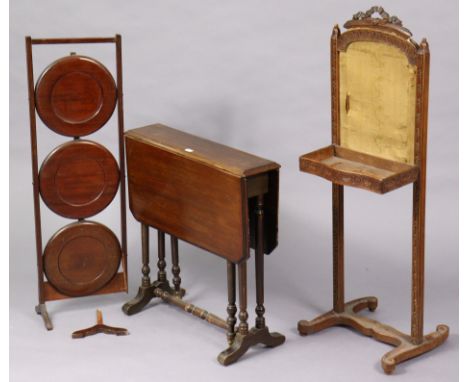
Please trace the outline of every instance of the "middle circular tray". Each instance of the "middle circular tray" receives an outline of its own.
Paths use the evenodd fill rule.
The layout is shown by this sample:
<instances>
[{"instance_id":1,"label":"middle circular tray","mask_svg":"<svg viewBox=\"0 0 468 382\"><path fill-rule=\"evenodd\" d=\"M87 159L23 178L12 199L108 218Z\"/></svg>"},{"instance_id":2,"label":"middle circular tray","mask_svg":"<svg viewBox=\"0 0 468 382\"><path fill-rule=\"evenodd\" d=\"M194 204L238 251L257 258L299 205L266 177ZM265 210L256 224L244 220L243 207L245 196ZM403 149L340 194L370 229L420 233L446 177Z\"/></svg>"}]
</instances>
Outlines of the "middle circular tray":
<instances>
[{"instance_id":1,"label":"middle circular tray","mask_svg":"<svg viewBox=\"0 0 468 382\"><path fill-rule=\"evenodd\" d=\"M103 210L113 199L117 191L120 177L118 164L111 153L104 147L94 142L83 140L77 140L60 145L51 152L42 164L39 176L39 185L41 196L48 207L59 215L70 218L84 218L89 217Z\"/></svg>"}]
</instances>

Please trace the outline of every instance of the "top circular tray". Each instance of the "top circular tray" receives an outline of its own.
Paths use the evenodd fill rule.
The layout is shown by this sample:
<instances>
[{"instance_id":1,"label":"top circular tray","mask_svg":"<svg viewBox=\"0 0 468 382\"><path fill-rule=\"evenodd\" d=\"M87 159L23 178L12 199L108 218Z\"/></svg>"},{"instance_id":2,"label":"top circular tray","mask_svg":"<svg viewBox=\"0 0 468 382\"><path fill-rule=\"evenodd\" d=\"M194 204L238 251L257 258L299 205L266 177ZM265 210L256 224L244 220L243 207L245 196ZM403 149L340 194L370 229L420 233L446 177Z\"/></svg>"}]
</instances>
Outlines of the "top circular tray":
<instances>
[{"instance_id":1,"label":"top circular tray","mask_svg":"<svg viewBox=\"0 0 468 382\"><path fill-rule=\"evenodd\" d=\"M38 80L36 86L36 106L39 116L46 125L55 132L63 135L76 137L91 134L103 126L111 116L115 108L117 92L115 82L110 72L100 63L92 58L76 55L70 55L54 62L45 69Z\"/></svg>"}]
</instances>

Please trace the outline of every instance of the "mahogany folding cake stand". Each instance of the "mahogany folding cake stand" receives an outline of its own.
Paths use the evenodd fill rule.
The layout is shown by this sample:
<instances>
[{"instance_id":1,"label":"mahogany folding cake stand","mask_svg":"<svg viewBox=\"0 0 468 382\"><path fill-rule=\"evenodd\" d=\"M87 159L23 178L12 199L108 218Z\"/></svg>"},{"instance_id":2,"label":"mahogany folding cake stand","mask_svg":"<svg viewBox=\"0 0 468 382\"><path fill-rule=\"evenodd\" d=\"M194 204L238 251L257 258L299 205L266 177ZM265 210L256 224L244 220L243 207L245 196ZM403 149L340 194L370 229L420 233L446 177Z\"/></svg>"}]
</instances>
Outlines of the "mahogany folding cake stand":
<instances>
[{"instance_id":1,"label":"mahogany folding cake stand","mask_svg":"<svg viewBox=\"0 0 468 382\"><path fill-rule=\"evenodd\" d=\"M298 322L298 331L304 335L316 332L335 325L348 325L365 335L397 347L382 357L381 364L386 373L392 373L397 364L431 350L444 342L448 336L449 328L445 325L438 325L436 331L427 335L423 335L424 246L427 128L429 65L429 46L424 38L419 45L411 39L411 34L395 16L390 17L381 7L374 7L365 13L360 12L344 25L348 30L342 34L336 25L331 36L332 128L332 145L299 157L301 171L320 176L332 182L333 204L333 310L310 321L302 320ZM413 184L412 289L411 335L405 334L393 328L358 314L363 309L375 310L377 306L377 297L365 297L344 303L344 186L351 186L383 194L411 183ZM375 12L380 14L380 18L372 17Z\"/></svg>"},{"instance_id":2,"label":"mahogany folding cake stand","mask_svg":"<svg viewBox=\"0 0 468 382\"><path fill-rule=\"evenodd\" d=\"M137 296L122 307L124 312L129 315L139 312L153 297L157 297L227 331L229 347L218 356L218 361L225 366L233 363L252 346L259 343L272 347L282 344L286 338L278 333L270 333L265 323L264 292L264 253L269 253L277 246L279 164L164 126L157 124L128 131L125 135L130 209L137 220L141 222L143 277ZM227 262L228 316L226 320L184 301L181 283L178 253L178 238L224 258ZM255 327L249 330L247 307L247 263L250 247L255 248L256 288L256 318ZM158 231L158 272L156 281L151 282L149 275L149 225ZM165 233L170 234L172 261L173 287L169 282L166 274L165 247ZM239 324L236 328L236 265L238 270L239 284Z\"/></svg>"},{"instance_id":3,"label":"mahogany folding cake stand","mask_svg":"<svg viewBox=\"0 0 468 382\"><path fill-rule=\"evenodd\" d=\"M32 167L39 301L35 311L41 315L48 330L53 328L45 303L49 301L99 294L127 291L125 165L124 161L121 35L107 38L74 38L26 39ZM43 71L35 86L32 45L57 44L86 44L109 43L115 44L117 84L108 69L95 59L72 53L53 62ZM38 164L38 147L36 129L36 111L44 124L56 134L72 138L54 149L46 158L39 171ZM116 135L119 145L119 164L111 152L99 143L81 138L102 128L113 114L116 104L118 112ZM43 249L41 222L41 198L47 207L60 216L77 220L57 231ZM120 188L120 219L121 233L120 240L106 225L86 219L102 211L111 203Z\"/></svg>"}]
</instances>

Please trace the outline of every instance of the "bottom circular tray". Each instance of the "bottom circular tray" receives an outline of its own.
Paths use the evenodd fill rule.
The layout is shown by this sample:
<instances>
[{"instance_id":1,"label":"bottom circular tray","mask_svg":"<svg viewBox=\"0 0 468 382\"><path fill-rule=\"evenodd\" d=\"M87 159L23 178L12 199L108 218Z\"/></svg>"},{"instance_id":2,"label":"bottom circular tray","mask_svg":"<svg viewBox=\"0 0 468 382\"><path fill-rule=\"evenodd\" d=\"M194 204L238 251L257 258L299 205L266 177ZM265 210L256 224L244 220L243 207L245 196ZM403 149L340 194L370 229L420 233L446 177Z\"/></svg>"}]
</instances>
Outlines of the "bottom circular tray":
<instances>
[{"instance_id":1,"label":"bottom circular tray","mask_svg":"<svg viewBox=\"0 0 468 382\"><path fill-rule=\"evenodd\" d=\"M118 239L110 229L99 223L88 221L71 223L59 230L49 241L44 252L44 271L50 284L62 293L71 296L83 296L91 294L102 288L114 277L118 270L121 258L121 249Z\"/></svg>"}]
</instances>

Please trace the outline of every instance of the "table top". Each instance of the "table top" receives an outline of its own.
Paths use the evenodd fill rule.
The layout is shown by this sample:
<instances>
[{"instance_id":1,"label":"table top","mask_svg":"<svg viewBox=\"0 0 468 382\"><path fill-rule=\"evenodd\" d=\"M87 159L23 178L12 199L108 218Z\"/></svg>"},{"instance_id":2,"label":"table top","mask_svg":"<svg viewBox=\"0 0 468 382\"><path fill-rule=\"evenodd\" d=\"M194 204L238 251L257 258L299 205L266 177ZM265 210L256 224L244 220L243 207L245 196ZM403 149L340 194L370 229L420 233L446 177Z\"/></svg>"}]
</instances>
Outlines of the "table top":
<instances>
[{"instance_id":1,"label":"table top","mask_svg":"<svg viewBox=\"0 0 468 382\"><path fill-rule=\"evenodd\" d=\"M139 221L236 263L249 257L249 247L255 247L256 243L255 208L256 196L264 194L264 252L269 253L277 246L278 211L279 164L163 125L157 124L128 131L125 136L130 210L135 218Z\"/></svg>"},{"instance_id":2,"label":"table top","mask_svg":"<svg viewBox=\"0 0 468 382\"><path fill-rule=\"evenodd\" d=\"M241 177L246 177L264 173L268 171L280 168L280 165L274 162L203 138L160 124L154 124L130 130L125 133L126 137L151 145L204 164L234 176Z\"/></svg>"}]
</instances>

